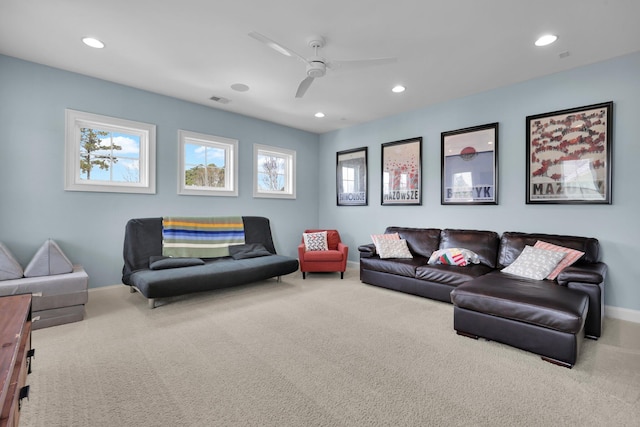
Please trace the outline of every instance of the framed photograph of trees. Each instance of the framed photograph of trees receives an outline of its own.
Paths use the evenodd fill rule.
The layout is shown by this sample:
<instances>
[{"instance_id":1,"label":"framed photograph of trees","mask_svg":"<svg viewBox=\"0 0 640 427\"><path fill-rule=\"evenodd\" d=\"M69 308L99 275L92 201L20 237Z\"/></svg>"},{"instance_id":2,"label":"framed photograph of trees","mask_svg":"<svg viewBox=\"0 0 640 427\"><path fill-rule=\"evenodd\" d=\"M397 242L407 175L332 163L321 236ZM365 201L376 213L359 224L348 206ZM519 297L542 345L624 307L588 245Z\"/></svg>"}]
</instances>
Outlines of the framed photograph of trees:
<instances>
[{"instance_id":1,"label":"framed photograph of trees","mask_svg":"<svg viewBox=\"0 0 640 427\"><path fill-rule=\"evenodd\" d=\"M422 201L421 187L422 179L421 171L422 157L422 137L415 138L382 144L381 193L381 205L421 205Z\"/></svg>"},{"instance_id":2,"label":"framed photograph of trees","mask_svg":"<svg viewBox=\"0 0 640 427\"><path fill-rule=\"evenodd\" d=\"M336 182L337 206L364 206L368 205L368 187L367 156L367 147L363 147L350 150L337 152L336 157Z\"/></svg>"},{"instance_id":3,"label":"framed photograph of trees","mask_svg":"<svg viewBox=\"0 0 640 427\"><path fill-rule=\"evenodd\" d=\"M482 125L441 133L441 166L442 170L441 189L441 205L467 205L498 204L498 133L499 123Z\"/></svg>"},{"instance_id":4,"label":"framed photograph of trees","mask_svg":"<svg viewBox=\"0 0 640 427\"><path fill-rule=\"evenodd\" d=\"M611 158L613 111L613 101L526 117L526 204L611 204L611 179L612 173Z\"/></svg>"}]
</instances>

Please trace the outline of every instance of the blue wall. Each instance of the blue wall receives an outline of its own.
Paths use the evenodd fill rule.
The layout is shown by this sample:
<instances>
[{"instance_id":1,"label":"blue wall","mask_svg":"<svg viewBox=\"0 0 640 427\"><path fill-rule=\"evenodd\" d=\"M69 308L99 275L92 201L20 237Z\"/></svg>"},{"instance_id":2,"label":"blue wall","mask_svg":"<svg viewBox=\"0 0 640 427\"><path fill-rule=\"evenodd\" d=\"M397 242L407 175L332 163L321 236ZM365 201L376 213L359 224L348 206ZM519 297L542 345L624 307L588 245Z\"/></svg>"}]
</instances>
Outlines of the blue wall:
<instances>
[{"instance_id":1,"label":"blue wall","mask_svg":"<svg viewBox=\"0 0 640 427\"><path fill-rule=\"evenodd\" d=\"M637 219L640 208L635 171L639 171L640 147L637 126L640 110L640 54L635 54L321 135L317 135L0 55L0 240L10 248L24 266L47 237L55 238L73 261L84 265L90 275L90 287L120 283L122 242L125 222L130 218L169 215L264 215L271 219L276 247L280 253L293 257L303 229L316 226L338 228L351 249L350 259L357 262L357 245L370 242L369 234L382 232L387 225L421 226L557 233L591 236L601 240L604 260L610 266L605 299L607 305L640 311L640 263L636 262L640 230ZM614 100L613 205L525 205L525 116L602 102ZM64 109L67 108L157 124L157 195L64 192ZM499 206L440 206L440 132L499 121ZM177 129L182 129L238 139L240 147L239 198L177 196ZM380 206L380 144L415 137L423 136L423 206ZM252 194L252 145L258 143L297 150L297 200L253 199ZM336 207L335 186L336 151L369 146L369 207Z\"/></svg>"},{"instance_id":2,"label":"blue wall","mask_svg":"<svg viewBox=\"0 0 640 427\"><path fill-rule=\"evenodd\" d=\"M56 240L73 263L83 264L89 275L91 288L121 283L122 251L125 224L129 218L171 215L258 215L270 218L276 248L280 254L298 257L296 250L303 229L318 226L318 135L223 111L0 55L0 240L8 246L24 267L47 237ZM65 108L156 124L157 136L157 195L77 192L64 192L64 128ZM239 197L177 196L178 163L178 129L239 139ZM297 150L297 200L252 198L253 143Z\"/></svg>"},{"instance_id":3,"label":"blue wall","mask_svg":"<svg viewBox=\"0 0 640 427\"><path fill-rule=\"evenodd\" d=\"M370 242L370 234L382 232L389 225L453 228L477 228L500 232L513 231L553 233L597 237L602 245L602 258L610 266L605 295L606 305L640 311L640 265L638 261L640 202L639 191L640 139L638 129L640 114L640 53L600 63L456 100L341 130L321 135L319 174L326 183L319 188L319 227L337 228L352 250L350 258L357 261L357 245ZM525 199L525 116L610 101L614 103L612 205L525 205ZM499 206L441 206L440 201L440 137L443 132L499 121ZM423 136L423 205L409 207L380 205L380 183L381 143ZM369 146L369 207L336 207L334 178L336 151Z\"/></svg>"}]
</instances>

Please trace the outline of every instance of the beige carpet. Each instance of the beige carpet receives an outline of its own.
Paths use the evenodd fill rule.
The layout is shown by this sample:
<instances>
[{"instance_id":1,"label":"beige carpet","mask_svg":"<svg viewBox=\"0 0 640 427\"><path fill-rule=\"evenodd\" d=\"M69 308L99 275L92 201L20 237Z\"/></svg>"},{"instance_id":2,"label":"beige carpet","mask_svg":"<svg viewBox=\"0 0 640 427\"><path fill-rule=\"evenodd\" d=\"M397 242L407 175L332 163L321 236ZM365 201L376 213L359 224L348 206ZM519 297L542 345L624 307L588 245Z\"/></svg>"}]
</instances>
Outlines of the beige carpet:
<instances>
[{"instance_id":1,"label":"beige carpet","mask_svg":"<svg viewBox=\"0 0 640 427\"><path fill-rule=\"evenodd\" d=\"M359 283L357 270L351 270L342 281L337 274L310 274L303 282L299 273L249 286L173 299L151 311L140 294L130 294L125 285L91 290L85 321L34 331L32 340L37 353L31 377L31 399L22 406L21 426L427 426L436 425L513 426L517 425L634 426L640 425L640 325L607 318L604 335L598 342L586 340L577 365L571 370L543 362L538 356L493 342L458 337L452 327L452 306Z\"/></svg>"}]
</instances>

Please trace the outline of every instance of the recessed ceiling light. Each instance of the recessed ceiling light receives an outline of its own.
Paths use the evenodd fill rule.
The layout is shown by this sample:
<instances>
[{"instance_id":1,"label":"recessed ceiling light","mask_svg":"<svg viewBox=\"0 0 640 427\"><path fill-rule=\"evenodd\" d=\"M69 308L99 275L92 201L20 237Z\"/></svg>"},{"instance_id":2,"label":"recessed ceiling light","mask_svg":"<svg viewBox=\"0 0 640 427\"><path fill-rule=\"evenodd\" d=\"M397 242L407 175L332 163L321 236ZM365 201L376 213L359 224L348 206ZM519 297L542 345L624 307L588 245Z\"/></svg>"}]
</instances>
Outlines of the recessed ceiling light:
<instances>
[{"instance_id":1,"label":"recessed ceiling light","mask_svg":"<svg viewBox=\"0 0 640 427\"><path fill-rule=\"evenodd\" d=\"M93 48L97 48L100 49L105 47L104 43L97 39L92 37L85 37L81 40L87 45Z\"/></svg>"},{"instance_id":2,"label":"recessed ceiling light","mask_svg":"<svg viewBox=\"0 0 640 427\"><path fill-rule=\"evenodd\" d=\"M317 112L316 114L315 112L315 117L317 118L321 118L325 117L325 114L322 112Z\"/></svg>"},{"instance_id":3,"label":"recessed ceiling light","mask_svg":"<svg viewBox=\"0 0 640 427\"><path fill-rule=\"evenodd\" d=\"M405 91L407 89L404 86L400 85L396 85L396 86L392 88L392 92L396 93L400 93Z\"/></svg>"},{"instance_id":4,"label":"recessed ceiling light","mask_svg":"<svg viewBox=\"0 0 640 427\"><path fill-rule=\"evenodd\" d=\"M546 46L555 42L558 38L558 36L550 34L548 34L542 36L536 40L535 45L539 47Z\"/></svg>"}]
</instances>

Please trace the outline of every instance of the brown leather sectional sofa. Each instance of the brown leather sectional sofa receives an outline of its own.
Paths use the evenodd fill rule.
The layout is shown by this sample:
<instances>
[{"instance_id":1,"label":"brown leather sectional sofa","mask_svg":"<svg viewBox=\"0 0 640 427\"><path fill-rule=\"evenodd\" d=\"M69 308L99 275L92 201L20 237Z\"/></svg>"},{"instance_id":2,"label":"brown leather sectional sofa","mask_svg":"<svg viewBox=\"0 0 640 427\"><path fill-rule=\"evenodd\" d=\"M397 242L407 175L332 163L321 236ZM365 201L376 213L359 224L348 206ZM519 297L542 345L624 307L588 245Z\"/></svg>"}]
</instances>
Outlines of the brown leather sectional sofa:
<instances>
[{"instance_id":1,"label":"brown leather sectional sofa","mask_svg":"<svg viewBox=\"0 0 640 427\"><path fill-rule=\"evenodd\" d=\"M601 336L604 316L604 283L607 267L599 258L599 241L594 238L513 232L506 232L501 235L492 231L397 227L388 227L384 233L398 233L401 239L405 239L413 258L409 259L380 259L373 244L360 245L360 278L362 282L454 304L454 329L461 335L485 338L501 342L541 355L545 360L569 367L574 366L584 336L595 339ZM513 263L527 245L533 246L539 240L584 252L583 257L560 273L555 280L534 280L502 272L503 268ZM478 254L480 263L461 267L453 265L426 264L433 251L447 248L465 248Z\"/></svg>"}]
</instances>

